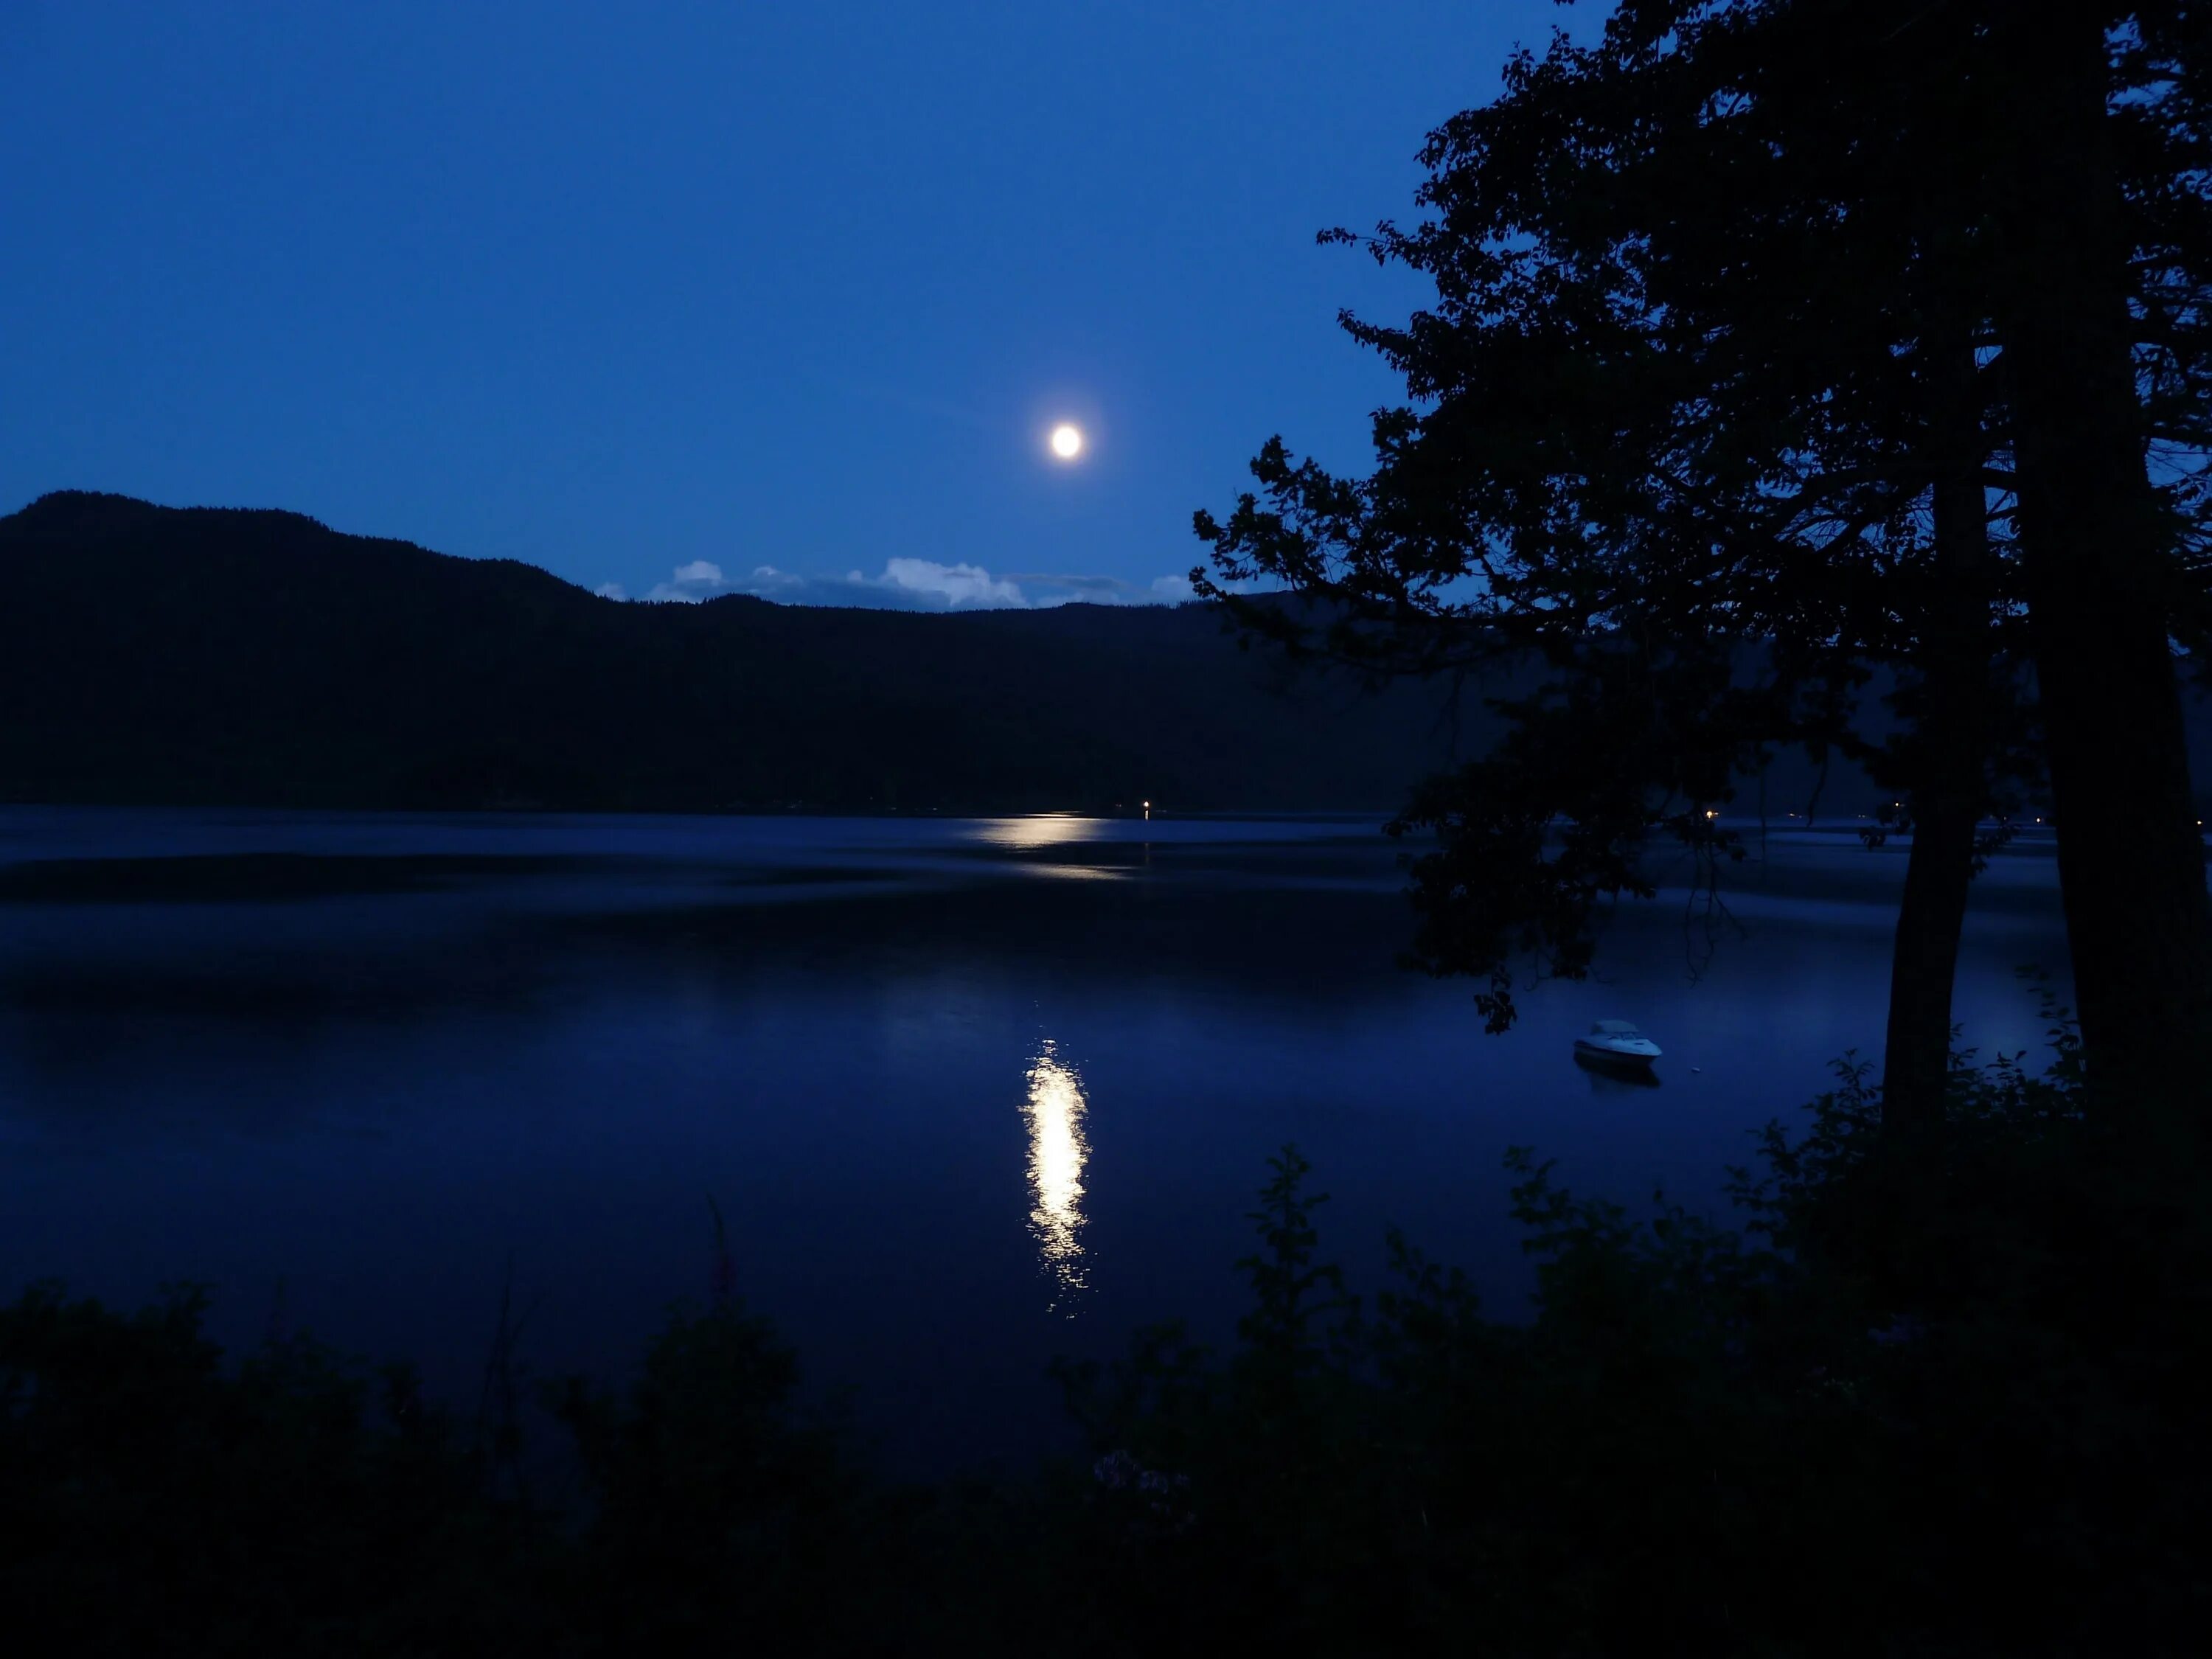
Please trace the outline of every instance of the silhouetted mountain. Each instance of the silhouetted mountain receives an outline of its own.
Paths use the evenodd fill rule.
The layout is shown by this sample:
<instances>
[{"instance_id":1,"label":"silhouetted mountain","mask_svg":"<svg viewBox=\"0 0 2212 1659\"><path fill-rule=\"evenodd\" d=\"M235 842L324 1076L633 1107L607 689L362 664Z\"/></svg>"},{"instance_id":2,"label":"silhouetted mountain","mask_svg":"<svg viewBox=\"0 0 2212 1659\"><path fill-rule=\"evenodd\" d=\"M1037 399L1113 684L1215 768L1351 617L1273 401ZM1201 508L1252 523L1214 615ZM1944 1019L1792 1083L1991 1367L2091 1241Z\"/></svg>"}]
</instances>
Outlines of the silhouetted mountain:
<instances>
[{"instance_id":1,"label":"silhouetted mountain","mask_svg":"<svg viewBox=\"0 0 2212 1659\"><path fill-rule=\"evenodd\" d=\"M372 807L533 806L585 809L1108 810L1147 799L1181 810L1393 808L1424 772L1485 747L1497 723L1474 685L1452 702L1441 686L1364 691L1347 678L1288 673L1267 651L1243 649L1214 607L1094 607L938 614L785 606L735 595L696 605L627 604L599 598L522 562L453 558L398 541L348 536L288 512L161 507L120 496L64 491L0 521L0 800ZM1766 780L1769 809L1803 808L1815 780L1802 756L1783 757ZM1860 775L1840 766L1819 793L1823 817L1868 811L1875 793ZM2199 787L2212 778L2212 720L2192 722Z\"/></svg>"},{"instance_id":2,"label":"silhouetted mountain","mask_svg":"<svg viewBox=\"0 0 2212 1659\"><path fill-rule=\"evenodd\" d=\"M740 596L689 606L604 600L526 564L445 556L405 543L343 535L289 512L163 508L116 495L63 493L0 521L0 798L19 800L341 806L538 805L580 808L1105 809L1148 798L1185 809L1388 807L1449 749L1439 693L1403 688L1372 697L1346 681L1288 680L1260 653L1242 650L1211 608L1097 607L946 615L787 607ZM1468 696L1463 743L1490 719Z\"/></svg>"}]
</instances>

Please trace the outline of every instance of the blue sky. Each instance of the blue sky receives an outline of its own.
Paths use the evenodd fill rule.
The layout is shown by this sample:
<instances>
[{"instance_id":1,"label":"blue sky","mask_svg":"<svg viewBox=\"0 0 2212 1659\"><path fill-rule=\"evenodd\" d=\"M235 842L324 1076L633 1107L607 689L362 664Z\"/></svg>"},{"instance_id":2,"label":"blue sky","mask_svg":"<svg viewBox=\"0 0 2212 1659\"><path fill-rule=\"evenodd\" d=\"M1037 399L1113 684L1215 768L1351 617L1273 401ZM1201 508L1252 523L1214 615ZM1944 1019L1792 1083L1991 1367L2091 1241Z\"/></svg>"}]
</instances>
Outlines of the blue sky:
<instances>
[{"instance_id":1,"label":"blue sky","mask_svg":"<svg viewBox=\"0 0 2212 1659\"><path fill-rule=\"evenodd\" d=\"M1422 135L1447 113L1489 97L1514 43L1540 44L1563 14L1547 0L1004 4L349 0L0 0L0 512L57 488L110 489L168 503L278 507L458 554L526 559L583 586L678 598L749 588L787 600L931 605L1169 595L1198 556L1190 511L1228 502L1268 434L1352 466L1391 380L1336 330L1339 307L1402 315L1420 290L1312 234L1408 212ZM1076 465L1053 463L1044 437L1063 418L1091 440Z\"/></svg>"}]
</instances>

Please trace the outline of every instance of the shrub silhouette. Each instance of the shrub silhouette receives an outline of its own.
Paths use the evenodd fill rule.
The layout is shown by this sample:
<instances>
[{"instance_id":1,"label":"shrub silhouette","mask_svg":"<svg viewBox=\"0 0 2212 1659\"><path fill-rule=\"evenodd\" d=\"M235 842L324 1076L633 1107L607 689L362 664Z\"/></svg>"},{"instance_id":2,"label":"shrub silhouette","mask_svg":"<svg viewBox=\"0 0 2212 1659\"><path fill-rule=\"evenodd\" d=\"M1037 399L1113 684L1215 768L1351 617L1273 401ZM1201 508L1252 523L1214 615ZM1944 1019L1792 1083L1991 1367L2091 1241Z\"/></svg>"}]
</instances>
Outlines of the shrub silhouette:
<instances>
[{"instance_id":1,"label":"shrub silhouette","mask_svg":"<svg viewBox=\"0 0 2212 1659\"><path fill-rule=\"evenodd\" d=\"M1533 1318L1488 1316L1463 1279L1393 1237L1390 1284L1358 1299L1322 1255L1306 1160L1285 1147L1259 1196L1249 1309L1227 1354L1212 1355L1175 1325L1140 1332L1122 1361L1055 1368L1091 1454L1025 1477L902 1489L878 1479L836 1419L805 1406L797 1357L731 1293L673 1313L626 1388L568 1380L546 1394L578 1478L579 1503L534 1503L396 1367L374 1372L288 1336L226 1366L188 1287L132 1316L40 1285L0 1313L0 1585L21 1630L66 1632L70 1652L575 1653L1032 1651L1043 1641L1068 1654L1503 1652L1972 1653L2185 1652L2212 1597L2187 1524L2211 1467L2201 1404L2208 1182L2187 1148L2144 1146L2090 1110L2063 1018L2051 1069L1958 1064L1942 1120L1906 1164L1877 1133L1880 1102L1863 1066L1847 1060L1798 1136L1770 1127L1757 1169L1735 1171L1735 1227L1658 1201L1649 1216L1572 1194L1527 1149L1513 1152L1514 1205L1538 1273Z\"/></svg>"}]
</instances>

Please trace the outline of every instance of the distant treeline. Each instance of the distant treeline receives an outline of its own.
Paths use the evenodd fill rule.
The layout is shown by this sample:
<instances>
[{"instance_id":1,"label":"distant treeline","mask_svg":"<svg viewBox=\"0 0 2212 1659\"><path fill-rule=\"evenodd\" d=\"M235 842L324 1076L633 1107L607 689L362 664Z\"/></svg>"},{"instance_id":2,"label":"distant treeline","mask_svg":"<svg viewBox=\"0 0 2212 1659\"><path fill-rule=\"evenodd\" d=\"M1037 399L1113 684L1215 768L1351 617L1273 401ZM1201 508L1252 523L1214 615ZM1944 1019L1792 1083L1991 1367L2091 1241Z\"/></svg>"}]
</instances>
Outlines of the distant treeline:
<instances>
[{"instance_id":1,"label":"distant treeline","mask_svg":"<svg viewBox=\"0 0 2212 1659\"><path fill-rule=\"evenodd\" d=\"M1243 648L1216 606L1092 607L937 615L781 606L741 596L694 605L625 604L599 598L525 563L445 556L405 543L343 535L289 512L165 508L115 495L59 492L0 522L0 800L317 807L902 811L1133 810L1146 799L1177 810L1393 809L1420 775L1486 747L1498 726L1480 685L1405 684L1369 692L1346 675L1291 672L1271 649ZM1768 804L1778 816L1811 794L1811 769L1798 757L1769 777ZM1833 778L1820 799L1824 812L1865 811L1869 791L1856 775Z\"/></svg>"}]
</instances>

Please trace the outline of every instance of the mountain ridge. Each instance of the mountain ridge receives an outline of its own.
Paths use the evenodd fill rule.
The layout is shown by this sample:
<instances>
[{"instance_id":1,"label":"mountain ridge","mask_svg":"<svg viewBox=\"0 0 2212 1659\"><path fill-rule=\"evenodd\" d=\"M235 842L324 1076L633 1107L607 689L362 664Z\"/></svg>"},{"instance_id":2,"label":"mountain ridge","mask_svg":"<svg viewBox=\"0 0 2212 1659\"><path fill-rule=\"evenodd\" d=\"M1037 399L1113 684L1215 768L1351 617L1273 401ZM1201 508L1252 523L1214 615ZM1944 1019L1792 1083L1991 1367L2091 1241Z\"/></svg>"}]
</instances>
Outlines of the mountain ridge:
<instances>
[{"instance_id":1,"label":"mountain ridge","mask_svg":"<svg viewBox=\"0 0 2212 1659\"><path fill-rule=\"evenodd\" d=\"M164 507L120 495L49 493L0 524L0 802L446 810L1114 811L1150 799L1178 811L1395 810L1419 777L1486 748L1502 724L1477 684L1363 686L1343 672L1291 671L1273 652L1244 647L1218 606L1097 605L937 611L787 605L734 593L690 605L627 602L599 595L525 562L447 555L401 539L352 535L284 508ZM1764 792L1775 815L1818 799L1830 821L1873 811L1883 798L1856 769L1838 765L1824 781L1805 756L1778 756ZM2212 788L2212 705L2191 694L2192 769L2200 799Z\"/></svg>"},{"instance_id":2,"label":"mountain ridge","mask_svg":"<svg viewBox=\"0 0 2212 1659\"><path fill-rule=\"evenodd\" d=\"M21 801L375 807L526 806L622 810L964 810L1109 809L1151 797L1190 809L1389 808L1417 775L1447 759L1434 691L1404 686L1367 696L1343 679L1289 678L1261 653L1243 650L1212 608L1092 606L939 613L787 606L733 594L693 605L623 604L518 561L465 559L391 538L353 536L285 509L165 507L94 492L55 492L0 522L0 697L12 714L0 732L0 798Z\"/></svg>"}]
</instances>

